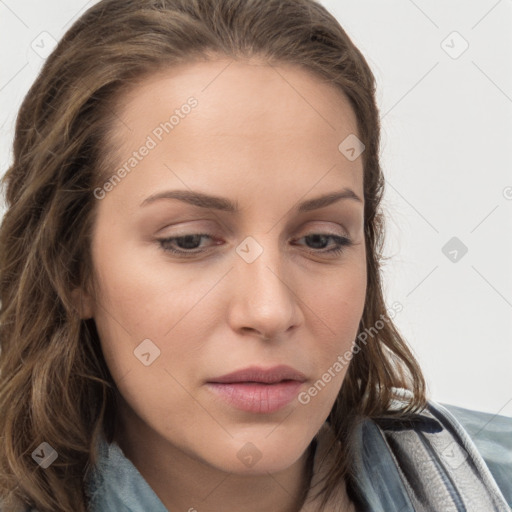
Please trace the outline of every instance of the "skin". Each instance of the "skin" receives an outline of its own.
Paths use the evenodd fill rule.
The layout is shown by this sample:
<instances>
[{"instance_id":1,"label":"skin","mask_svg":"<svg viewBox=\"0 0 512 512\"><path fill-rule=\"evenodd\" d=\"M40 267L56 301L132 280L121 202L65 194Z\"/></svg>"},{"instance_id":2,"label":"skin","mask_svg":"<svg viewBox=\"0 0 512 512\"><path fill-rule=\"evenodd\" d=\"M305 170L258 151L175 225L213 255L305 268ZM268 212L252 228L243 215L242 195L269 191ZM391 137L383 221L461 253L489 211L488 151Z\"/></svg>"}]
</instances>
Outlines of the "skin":
<instances>
[{"instance_id":1,"label":"skin","mask_svg":"<svg viewBox=\"0 0 512 512\"><path fill-rule=\"evenodd\" d=\"M341 141L357 131L356 116L342 92L301 68L290 65L270 66L261 60L233 61L221 58L166 69L144 79L114 105L118 121L110 134L119 167L145 142L154 129L193 95L199 104L160 141L138 165L98 202L92 241L94 292L83 294L82 316L95 319L106 361L122 398L116 441L169 510L291 512L300 509L298 498L305 474L307 448L329 414L347 371L346 365L306 406L294 399L286 408L265 415L237 410L209 390L205 384L209 379L255 364L266 368L285 363L304 373L307 379L299 391L308 390L353 343L363 311L367 282L364 234L363 169L362 157L350 162L337 148ZM140 206L152 194L174 189L199 191L237 201L240 211L233 213L198 207L175 199L162 199ZM158 239L206 232L214 239L203 238L188 250L206 249L187 259L164 251ZM342 199L326 207L298 214L296 203L348 187L362 200ZM149 339L160 349L160 356L146 367L133 353L143 339ZM250 265L235 250L248 235L254 238L264 251ZM354 243L337 255L324 252L336 246L336 240L327 238L322 244L305 236L318 233L346 236ZM248 441L255 445L262 459L249 468L236 455ZM186 251L187 245L175 241L172 246Z\"/></svg>"}]
</instances>

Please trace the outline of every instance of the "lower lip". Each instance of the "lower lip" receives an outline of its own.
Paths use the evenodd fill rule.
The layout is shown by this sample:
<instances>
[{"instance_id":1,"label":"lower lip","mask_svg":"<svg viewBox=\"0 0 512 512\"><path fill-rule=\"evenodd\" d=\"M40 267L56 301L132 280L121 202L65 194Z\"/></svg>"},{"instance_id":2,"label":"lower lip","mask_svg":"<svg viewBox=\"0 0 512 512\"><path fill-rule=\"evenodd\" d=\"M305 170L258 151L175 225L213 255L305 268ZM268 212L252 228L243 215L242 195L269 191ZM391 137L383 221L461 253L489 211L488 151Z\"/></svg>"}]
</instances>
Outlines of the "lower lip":
<instances>
[{"instance_id":1,"label":"lower lip","mask_svg":"<svg viewBox=\"0 0 512 512\"><path fill-rule=\"evenodd\" d=\"M209 382L208 387L234 407L244 411L256 413L267 414L277 411L285 407L297 397L298 391L303 383L295 380L289 380L273 384L267 384L251 382L243 383L223 383Z\"/></svg>"}]
</instances>

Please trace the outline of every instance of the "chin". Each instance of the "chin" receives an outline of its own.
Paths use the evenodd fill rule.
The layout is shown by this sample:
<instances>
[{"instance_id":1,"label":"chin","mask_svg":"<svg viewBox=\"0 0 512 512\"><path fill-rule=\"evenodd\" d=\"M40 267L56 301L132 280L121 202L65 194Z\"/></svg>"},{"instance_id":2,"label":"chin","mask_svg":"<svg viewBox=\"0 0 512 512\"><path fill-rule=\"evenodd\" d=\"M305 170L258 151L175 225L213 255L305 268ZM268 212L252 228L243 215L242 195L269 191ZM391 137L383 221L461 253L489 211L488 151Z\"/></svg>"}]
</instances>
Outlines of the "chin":
<instances>
[{"instance_id":1,"label":"chin","mask_svg":"<svg viewBox=\"0 0 512 512\"><path fill-rule=\"evenodd\" d=\"M244 435L239 435L233 438L216 441L216 449L209 453L205 459L210 464L226 472L237 474L246 474L250 475L274 473L284 471L298 461L308 447L311 441L310 437L290 435L287 431L275 431L269 435L270 428L260 429L259 435L256 435L255 429L250 429L251 434L244 431Z\"/></svg>"}]
</instances>

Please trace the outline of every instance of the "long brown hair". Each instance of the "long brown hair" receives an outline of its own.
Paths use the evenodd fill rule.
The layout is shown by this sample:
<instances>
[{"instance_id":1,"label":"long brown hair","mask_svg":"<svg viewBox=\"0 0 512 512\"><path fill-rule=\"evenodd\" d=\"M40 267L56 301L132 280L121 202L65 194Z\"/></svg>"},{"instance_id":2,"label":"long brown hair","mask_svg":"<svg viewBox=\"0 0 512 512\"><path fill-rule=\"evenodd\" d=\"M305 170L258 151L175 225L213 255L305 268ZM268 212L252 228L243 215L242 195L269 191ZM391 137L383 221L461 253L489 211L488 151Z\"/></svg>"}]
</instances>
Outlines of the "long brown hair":
<instances>
[{"instance_id":1,"label":"long brown hair","mask_svg":"<svg viewBox=\"0 0 512 512\"><path fill-rule=\"evenodd\" d=\"M112 440L116 409L116 387L104 361L94 320L81 320L75 309L70 290L86 286L91 275L90 236L97 204L93 190L111 168L112 149L108 147L109 133L116 119L112 106L127 88L162 68L217 56L241 59L258 56L270 64L293 63L338 87L349 99L358 121L358 136L364 144L365 241L367 250L367 295L359 333L375 330L353 357L329 419L339 442L335 447L336 463L322 489L324 500L351 471L345 443L358 416L374 417L387 413L394 387L407 387L414 396L398 414L420 410L425 404L425 382L415 359L386 311L381 282L384 217L379 208L385 185L379 162L380 121L375 98L375 79L365 59L333 16L313 0L103 0L88 10L62 38L23 101L16 123L13 162L3 178L7 208L0 229L0 499L8 511L22 510L27 504L43 512L87 512L85 477L97 459L94 448L101 431ZM31 455L45 441L59 456L45 471L38 467Z\"/></svg>"}]
</instances>

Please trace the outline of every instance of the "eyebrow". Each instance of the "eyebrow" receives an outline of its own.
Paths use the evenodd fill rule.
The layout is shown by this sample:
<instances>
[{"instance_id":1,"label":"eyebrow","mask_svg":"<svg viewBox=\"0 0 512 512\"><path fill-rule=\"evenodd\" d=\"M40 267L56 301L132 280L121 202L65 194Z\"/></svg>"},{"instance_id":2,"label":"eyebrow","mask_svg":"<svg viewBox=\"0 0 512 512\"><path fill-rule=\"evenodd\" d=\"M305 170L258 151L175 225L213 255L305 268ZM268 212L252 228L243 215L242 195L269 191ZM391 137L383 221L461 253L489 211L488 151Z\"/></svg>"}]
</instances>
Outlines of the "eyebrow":
<instances>
[{"instance_id":1,"label":"eyebrow","mask_svg":"<svg viewBox=\"0 0 512 512\"><path fill-rule=\"evenodd\" d=\"M180 190L170 190L151 195L144 200L140 206L143 207L162 199L176 199L181 201L198 207L212 209L234 213L239 212L239 206L237 201L232 201L222 197L210 195L194 191ZM306 212L326 207L341 200L348 199L363 203L360 197L352 190L347 187L339 191L326 194L299 203L295 208L297 212Z\"/></svg>"}]
</instances>

